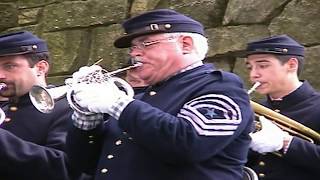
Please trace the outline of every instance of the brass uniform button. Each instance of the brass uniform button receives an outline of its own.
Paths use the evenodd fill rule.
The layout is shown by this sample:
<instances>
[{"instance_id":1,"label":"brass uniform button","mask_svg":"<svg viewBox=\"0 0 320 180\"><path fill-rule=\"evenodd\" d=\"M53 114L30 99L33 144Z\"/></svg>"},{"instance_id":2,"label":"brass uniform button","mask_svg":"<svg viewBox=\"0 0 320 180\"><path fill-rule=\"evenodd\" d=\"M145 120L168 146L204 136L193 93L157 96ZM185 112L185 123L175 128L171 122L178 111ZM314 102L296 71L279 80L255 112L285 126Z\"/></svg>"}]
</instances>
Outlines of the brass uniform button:
<instances>
[{"instance_id":1,"label":"brass uniform button","mask_svg":"<svg viewBox=\"0 0 320 180\"><path fill-rule=\"evenodd\" d=\"M122 143L122 141L121 140L117 140L115 143L115 145L121 145Z\"/></svg>"},{"instance_id":2,"label":"brass uniform button","mask_svg":"<svg viewBox=\"0 0 320 180\"><path fill-rule=\"evenodd\" d=\"M101 173L104 174L108 172L108 169L104 168L102 170L101 168Z\"/></svg>"},{"instance_id":3,"label":"brass uniform button","mask_svg":"<svg viewBox=\"0 0 320 180\"><path fill-rule=\"evenodd\" d=\"M151 96L153 96L157 94L155 91L150 91L149 94Z\"/></svg>"},{"instance_id":4,"label":"brass uniform button","mask_svg":"<svg viewBox=\"0 0 320 180\"><path fill-rule=\"evenodd\" d=\"M11 118L6 117L4 120L4 122L8 122L11 121Z\"/></svg>"},{"instance_id":5,"label":"brass uniform button","mask_svg":"<svg viewBox=\"0 0 320 180\"><path fill-rule=\"evenodd\" d=\"M261 161L259 162L259 166L265 166L265 162Z\"/></svg>"},{"instance_id":6,"label":"brass uniform button","mask_svg":"<svg viewBox=\"0 0 320 180\"><path fill-rule=\"evenodd\" d=\"M107 155L107 159L113 159L114 157L114 156L110 154L111 155Z\"/></svg>"},{"instance_id":7,"label":"brass uniform button","mask_svg":"<svg viewBox=\"0 0 320 180\"><path fill-rule=\"evenodd\" d=\"M278 113L280 113L280 110L278 109L273 110Z\"/></svg>"},{"instance_id":8,"label":"brass uniform button","mask_svg":"<svg viewBox=\"0 0 320 180\"><path fill-rule=\"evenodd\" d=\"M94 144L94 138L93 140L94 136L93 135L89 135L88 137L89 139L88 143L90 144Z\"/></svg>"},{"instance_id":9,"label":"brass uniform button","mask_svg":"<svg viewBox=\"0 0 320 180\"><path fill-rule=\"evenodd\" d=\"M18 110L19 109L15 106L11 106L10 109L10 111L14 111L13 112Z\"/></svg>"},{"instance_id":10,"label":"brass uniform button","mask_svg":"<svg viewBox=\"0 0 320 180\"><path fill-rule=\"evenodd\" d=\"M265 174L264 173L260 173L257 175L261 178L264 178L265 176Z\"/></svg>"}]
</instances>

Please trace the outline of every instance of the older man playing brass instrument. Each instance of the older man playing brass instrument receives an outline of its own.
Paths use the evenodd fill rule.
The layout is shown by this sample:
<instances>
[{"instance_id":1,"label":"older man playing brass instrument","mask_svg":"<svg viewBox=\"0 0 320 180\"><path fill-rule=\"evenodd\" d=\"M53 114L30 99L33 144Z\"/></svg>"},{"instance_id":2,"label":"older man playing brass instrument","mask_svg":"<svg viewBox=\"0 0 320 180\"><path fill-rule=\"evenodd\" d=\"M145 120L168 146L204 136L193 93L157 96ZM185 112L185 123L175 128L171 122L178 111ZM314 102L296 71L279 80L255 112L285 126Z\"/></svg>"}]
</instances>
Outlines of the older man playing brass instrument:
<instances>
[{"instance_id":1,"label":"older man playing brass instrument","mask_svg":"<svg viewBox=\"0 0 320 180\"><path fill-rule=\"evenodd\" d=\"M115 40L115 46L119 48L130 48L130 56L138 59L143 64L136 69L140 78L150 86L140 98L129 97L110 86L102 86L95 84L86 85L82 88L76 88L74 98L80 106L97 114L108 114L113 117L105 120L89 117L75 111L73 117L74 126L69 132L67 140L71 162L76 165L78 169L95 174L95 180L113 179L120 180L136 179L143 180L238 180L243 178L243 166L246 160L250 142L250 133L253 115L248 96L239 77L231 73L219 71L202 63L208 48L207 40L204 35L204 28L200 23L184 15L170 9L157 9L129 19L123 25L127 34ZM86 75L86 69L81 69L72 76Z\"/></svg>"}]
</instances>

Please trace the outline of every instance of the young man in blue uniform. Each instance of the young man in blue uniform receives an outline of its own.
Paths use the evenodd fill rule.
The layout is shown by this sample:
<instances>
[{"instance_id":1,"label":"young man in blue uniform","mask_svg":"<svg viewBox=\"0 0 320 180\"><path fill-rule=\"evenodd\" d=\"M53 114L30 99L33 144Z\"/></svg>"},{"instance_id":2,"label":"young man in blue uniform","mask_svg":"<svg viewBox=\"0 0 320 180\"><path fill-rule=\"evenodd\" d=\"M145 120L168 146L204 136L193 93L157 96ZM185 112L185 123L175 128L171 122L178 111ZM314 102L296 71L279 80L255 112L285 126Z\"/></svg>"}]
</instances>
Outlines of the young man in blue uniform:
<instances>
[{"instance_id":1,"label":"young man in blue uniform","mask_svg":"<svg viewBox=\"0 0 320 180\"><path fill-rule=\"evenodd\" d=\"M65 140L67 131L67 127L71 121L71 110L65 100L61 100L57 101L53 112L49 114L45 114L38 111L32 104L28 94L33 85L37 85L46 86L46 77L49 67L49 56L46 42L29 32L24 31L6 34L0 36L0 82L5 84L7 87L1 90L0 95L5 101L0 102L1 107L6 116L5 120L0 126L0 179L17 180L25 179L40 180L69 180L68 164L65 152Z\"/></svg>"},{"instance_id":2,"label":"young man in blue uniform","mask_svg":"<svg viewBox=\"0 0 320 180\"><path fill-rule=\"evenodd\" d=\"M290 118L295 120L320 133L320 120L319 122L320 113L319 109L320 103L320 94L314 90L308 81L300 81L298 76L302 71L304 60L304 47L292 38L286 35L277 35L248 43L247 48L247 57L246 62L250 75L250 79L253 83L258 82L262 84L256 89L258 93L263 94L267 96L266 100L262 102L263 105ZM296 136L292 136L285 132L265 118L261 118L262 130L252 134L252 141L251 145L252 153L250 153L248 165L254 169L260 178L271 180L279 180L288 179L292 180L311 179L320 178L320 149L319 142L312 143L306 140ZM273 152L277 151L282 154L279 156L269 152Z\"/></svg>"},{"instance_id":3,"label":"young man in blue uniform","mask_svg":"<svg viewBox=\"0 0 320 180\"><path fill-rule=\"evenodd\" d=\"M77 166L79 170L95 174L96 180L109 179L125 180L129 179L150 180L211 180L218 179L237 180L242 179L243 167L246 160L250 142L250 132L253 120L253 115L248 96L239 77L231 73L216 70L210 65L204 65L202 61L208 49L207 40L204 35L204 28L200 23L180 13L166 9L160 9L147 12L128 20L123 24L126 34L115 41L115 46L119 48L130 48L130 56L138 60L143 65L136 69L140 78L150 85L143 96L132 98L115 88L113 84L109 85L96 83L84 84L74 88L74 99L77 104L97 114L91 115L86 115L75 110L73 117L74 126L70 129L67 139L68 154L72 163ZM85 77L99 67L83 67L73 75L74 80ZM106 119L100 118L102 113ZM108 119L106 114L111 115Z\"/></svg>"}]
</instances>

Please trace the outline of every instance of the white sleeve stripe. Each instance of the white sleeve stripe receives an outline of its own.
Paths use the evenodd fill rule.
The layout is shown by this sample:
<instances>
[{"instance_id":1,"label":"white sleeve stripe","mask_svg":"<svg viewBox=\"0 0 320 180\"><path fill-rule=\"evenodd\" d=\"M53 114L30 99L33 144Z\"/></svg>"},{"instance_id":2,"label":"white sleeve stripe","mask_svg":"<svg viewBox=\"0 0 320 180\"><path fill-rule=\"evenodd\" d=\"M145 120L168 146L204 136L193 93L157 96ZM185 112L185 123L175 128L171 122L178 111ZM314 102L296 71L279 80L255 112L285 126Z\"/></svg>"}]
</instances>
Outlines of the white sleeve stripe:
<instances>
[{"instance_id":1,"label":"white sleeve stripe","mask_svg":"<svg viewBox=\"0 0 320 180\"><path fill-rule=\"evenodd\" d=\"M189 110L194 112L195 113L200 113L197 110L197 108L201 108L203 107L207 108L209 106L214 109L215 109L219 110L223 112L223 116L227 119L236 119L236 117L229 117L228 112L226 109L216 105L204 104L206 105L201 104L203 105L200 105L192 107L191 106L185 105L184 109L189 109Z\"/></svg>"},{"instance_id":2,"label":"white sleeve stripe","mask_svg":"<svg viewBox=\"0 0 320 180\"><path fill-rule=\"evenodd\" d=\"M208 124L223 124L221 123L230 124L240 124L241 121L239 120L232 120L225 118L227 119L211 119L209 120L202 115L202 114L197 111L188 109L189 110L188 112L187 110L185 109L181 109L180 113L178 114L191 117L195 118L193 119L198 119L202 121L203 123ZM191 111L193 112L189 112L189 111Z\"/></svg>"},{"instance_id":3,"label":"white sleeve stripe","mask_svg":"<svg viewBox=\"0 0 320 180\"><path fill-rule=\"evenodd\" d=\"M222 113L223 111L223 116L225 119L232 120L237 120L239 119L237 114L233 114L237 112L233 112L235 111L225 109L225 108L213 105L207 104L199 107L198 106L196 107L192 107L187 105L186 104L182 110L187 110L191 111L196 114L200 116L203 116L204 117L197 109L202 107L216 109L221 111ZM234 113L230 114L232 115L228 114L228 110L230 111Z\"/></svg>"},{"instance_id":4,"label":"white sleeve stripe","mask_svg":"<svg viewBox=\"0 0 320 180\"><path fill-rule=\"evenodd\" d=\"M194 121L188 118L184 118L189 121L195 129L199 135L212 136L222 136L233 135L234 131L215 131L209 130L211 131L201 129Z\"/></svg>"},{"instance_id":5,"label":"white sleeve stripe","mask_svg":"<svg viewBox=\"0 0 320 180\"><path fill-rule=\"evenodd\" d=\"M221 100L217 99L205 99L207 100L196 101L189 103L186 104L186 106L189 106L195 108L204 107L208 107L208 105L214 106L211 104L213 103L221 106L226 110L223 112L227 112L227 110L231 111L233 115L238 115L238 111L239 112L236 106L234 106L228 102L227 103ZM234 118L238 119L238 117L232 117L232 119Z\"/></svg>"},{"instance_id":6,"label":"white sleeve stripe","mask_svg":"<svg viewBox=\"0 0 320 180\"><path fill-rule=\"evenodd\" d=\"M242 117L241 112L239 105L235 103L232 99L224 95L214 94L208 94L210 95L205 95L198 98L201 99L206 100L202 98L205 98L213 100L218 104L225 105L223 106L227 108L226 109L232 112L232 114L236 115L237 117L235 118L241 120ZM215 100L218 98L221 100L219 101ZM226 103L221 103L224 102ZM228 107L227 105L228 103Z\"/></svg>"},{"instance_id":7,"label":"white sleeve stripe","mask_svg":"<svg viewBox=\"0 0 320 180\"><path fill-rule=\"evenodd\" d=\"M204 107L208 107L208 105L212 106L217 105L215 106L219 105L221 106L226 110L228 110L232 112L232 114L237 114L237 113L234 109L236 108L229 105L231 104L229 104L225 103L225 102L218 99L206 99L208 100L204 100L191 103L185 105L190 106L195 108Z\"/></svg>"},{"instance_id":8,"label":"white sleeve stripe","mask_svg":"<svg viewBox=\"0 0 320 180\"><path fill-rule=\"evenodd\" d=\"M232 130L232 131L236 129L237 127L237 125L227 124L216 124L212 125L214 124L208 125L203 123L200 119L196 118L188 117L190 116L185 116L181 114L179 114L178 117L181 117L190 121L192 121L197 124L198 127L202 129L211 130Z\"/></svg>"},{"instance_id":9,"label":"white sleeve stripe","mask_svg":"<svg viewBox=\"0 0 320 180\"><path fill-rule=\"evenodd\" d=\"M229 109L234 109L239 113L236 113L240 115L241 113L239 106L230 98L224 95L218 94L209 94L207 95L201 96L197 98L196 98L191 101L185 104L188 105L195 103L193 102L197 103L202 102L202 103L208 101L206 100L217 101L215 100L220 99L220 104L223 100L224 101L230 105ZM233 108L230 107L232 106Z\"/></svg>"},{"instance_id":10,"label":"white sleeve stripe","mask_svg":"<svg viewBox=\"0 0 320 180\"><path fill-rule=\"evenodd\" d=\"M206 94L208 95L204 95L196 98L188 102L188 103L192 103L193 101L197 101L211 99L218 99L218 98L231 102L229 103L234 103L232 104L236 105L232 99L225 95L221 94Z\"/></svg>"},{"instance_id":11,"label":"white sleeve stripe","mask_svg":"<svg viewBox=\"0 0 320 180\"><path fill-rule=\"evenodd\" d=\"M232 135L242 121L242 117L240 107L230 98L224 95L218 94L208 94L210 95L205 95L194 99L185 104L178 114L178 117L182 118L190 122L196 131L200 135Z\"/></svg>"}]
</instances>

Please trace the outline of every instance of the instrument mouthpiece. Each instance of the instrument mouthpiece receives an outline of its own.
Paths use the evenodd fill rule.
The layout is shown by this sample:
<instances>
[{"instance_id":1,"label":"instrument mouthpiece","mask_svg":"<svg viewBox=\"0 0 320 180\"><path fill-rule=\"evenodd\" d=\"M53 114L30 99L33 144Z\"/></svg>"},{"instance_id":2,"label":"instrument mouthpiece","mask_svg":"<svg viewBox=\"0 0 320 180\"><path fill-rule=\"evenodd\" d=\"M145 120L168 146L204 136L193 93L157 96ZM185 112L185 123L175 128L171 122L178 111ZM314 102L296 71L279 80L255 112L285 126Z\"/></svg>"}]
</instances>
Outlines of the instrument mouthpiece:
<instances>
[{"instance_id":1,"label":"instrument mouthpiece","mask_svg":"<svg viewBox=\"0 0 320 180\"><path fill-rule=\"evenodd\" d=\"M259 82L255 82L253 86L246 92L249 94L250 94L254 91L256 91L254 90L262 84Z\"/></svg>"},{"instance_id":2,"label":"instrument mouthpiece","mask_svg":"<svg viewBox=\"0 0 320 180\"><path fill-rule=\"evenodd\" d=\"M127 67L118 69L114 71L106 73L110 76L112 76L117 74L121 72L129 70L143 65L144 64L140 62L136 62L135 64L128 66Z\"/></svg>"}]
</instances>

